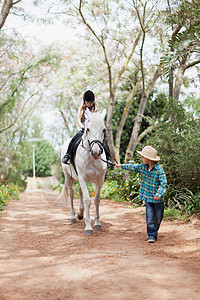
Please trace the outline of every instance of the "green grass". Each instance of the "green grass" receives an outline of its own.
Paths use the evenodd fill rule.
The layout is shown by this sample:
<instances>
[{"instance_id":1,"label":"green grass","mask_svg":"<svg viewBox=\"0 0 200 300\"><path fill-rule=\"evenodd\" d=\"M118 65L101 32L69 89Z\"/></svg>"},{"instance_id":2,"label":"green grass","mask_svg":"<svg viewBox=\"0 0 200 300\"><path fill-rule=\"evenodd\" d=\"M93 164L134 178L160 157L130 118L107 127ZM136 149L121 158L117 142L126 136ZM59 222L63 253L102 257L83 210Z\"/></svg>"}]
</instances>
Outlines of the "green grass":
<instances>
[{"instance_id":1,"label":"green grass","mask_svg":"<svg viewBox=\"0 0 200 300\"><path fill-rule=\"evenodd\" d=\"M184 213L183 213L179 210L176 209L166 208L164 212L164 216L163 218L164 220L177 221L187 221L188 219L188 215Z\"/></svg>"}]
</instances>

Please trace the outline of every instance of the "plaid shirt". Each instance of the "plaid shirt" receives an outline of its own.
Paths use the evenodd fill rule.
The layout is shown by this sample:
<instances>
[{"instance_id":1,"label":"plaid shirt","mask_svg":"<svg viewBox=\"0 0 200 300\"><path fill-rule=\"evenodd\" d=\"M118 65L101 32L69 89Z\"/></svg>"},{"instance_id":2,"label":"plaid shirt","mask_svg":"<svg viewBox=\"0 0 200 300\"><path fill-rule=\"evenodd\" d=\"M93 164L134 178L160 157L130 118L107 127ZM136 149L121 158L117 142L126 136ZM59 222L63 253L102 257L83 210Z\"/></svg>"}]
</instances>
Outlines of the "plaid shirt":
<instances>
[{"instance_id":1,"label":"plaid shirt","mask_svg":"<svg viewBox=\"0 0 200 300\"><path fill-rule=\"evenodd\" d=\"M130 171L135 172L140 174L141 181L140 182L140 199L141 199L147 202L155 203L159 203L160 201L164 202L164 194L166 191L167 181L166 176L162 167L157 163L153 167L149 172L149 168L147 164L124 164L123 163L122 168ZM160 200L158 201L154 199L154 196L157 196Z\"/></svg>"}]
</instances>

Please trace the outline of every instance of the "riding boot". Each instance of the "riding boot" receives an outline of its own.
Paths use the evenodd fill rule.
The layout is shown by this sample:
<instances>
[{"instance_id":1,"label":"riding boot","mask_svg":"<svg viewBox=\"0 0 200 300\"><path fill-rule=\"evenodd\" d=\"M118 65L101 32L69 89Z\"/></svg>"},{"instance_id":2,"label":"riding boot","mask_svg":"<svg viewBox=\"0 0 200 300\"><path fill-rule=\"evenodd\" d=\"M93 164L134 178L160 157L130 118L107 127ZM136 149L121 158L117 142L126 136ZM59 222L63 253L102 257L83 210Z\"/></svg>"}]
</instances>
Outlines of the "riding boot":
<instances>
[{"instance_id":1,"label":"riding boot","mask_svg":"<svg viewBox=\"0 0 200 300\"><path fill-rule=\"evenodd\" d=\"M62 159L62 163L67 164L69 165L70 163L70 158L71 158L69 154L67 152Z\"/></svg>"}]
</instances>

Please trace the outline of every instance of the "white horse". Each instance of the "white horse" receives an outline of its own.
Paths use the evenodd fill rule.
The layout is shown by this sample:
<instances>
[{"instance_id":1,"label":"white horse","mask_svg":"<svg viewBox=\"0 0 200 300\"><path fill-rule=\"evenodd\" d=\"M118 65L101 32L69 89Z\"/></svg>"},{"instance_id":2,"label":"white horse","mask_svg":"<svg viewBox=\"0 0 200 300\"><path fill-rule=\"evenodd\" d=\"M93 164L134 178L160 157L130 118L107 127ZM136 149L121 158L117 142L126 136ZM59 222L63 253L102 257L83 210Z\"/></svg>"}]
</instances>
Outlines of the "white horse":
<instances>
[{"instance_id":1,"label":"white horse","mask_svg":"<svg viewBox=\"0 0 200 300\"><path fill-rule=\"evenodd\" d=\"M86 212L85 221L86 226L85 229L85 235L93 235L93 230L91 225L90 212L91 201L88 189L88 183L91 182L95 184L95 196L94 201L96 209L95 211L94 230L101 230L101 226L99 212L100 196L100 192L105 179L107 168L106 157L103 145L106 130L105 128L104 121L106 110L101 113L97 112L90 113L92 112L87 111L84 133L82 137L82 140L77 149L74 160L75 168L72 164L68 165L62 163L62 168L65 176L64 193L65 203L67 199L68 194L71 201L71 212L70 219L71 223L76 223L76 219L73 201L74 194L73 187L74 179L78 179L79 183L80 207L78 214L78 219L81 220L84 216L84 208ZM62 146L61 159L66 152L70 141L70 139Z\"/></svg>"}]
</instances>

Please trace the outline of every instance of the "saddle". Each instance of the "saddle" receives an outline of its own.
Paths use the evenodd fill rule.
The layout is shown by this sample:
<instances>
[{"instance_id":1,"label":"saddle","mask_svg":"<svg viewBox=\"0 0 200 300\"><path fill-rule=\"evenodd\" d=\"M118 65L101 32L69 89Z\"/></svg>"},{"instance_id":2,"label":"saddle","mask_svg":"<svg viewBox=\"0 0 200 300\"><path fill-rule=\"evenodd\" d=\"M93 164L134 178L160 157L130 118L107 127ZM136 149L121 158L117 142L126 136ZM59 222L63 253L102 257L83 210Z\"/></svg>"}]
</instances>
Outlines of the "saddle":
<instances>
[{"instance_id":1,"label":"saddle","mask_svg":"<svg viewBox=\"0 0 200 300\"><path fill-rule=\"evenodd\" d=\"M71 140L68 147L67 153L68 153L70 157L70 161L75 168L74 160L76 152L77 149L81 141L84 131L83 127L79 132L76 133L76 134Z\"/></svg>"},{"instance_id":2,"label":"saddle","mask_svg":"<svg viewBox=\"0 0 200 300\"><path fill-rule=\"evenodd\" d=\"M72 143L71 154L71 162L75 168L74 160L76 152L77 149L81 141L82 136L78 137L80 138L77 138L76 142L75 140L73 144Z\"/></svg>"}]
</instances>

